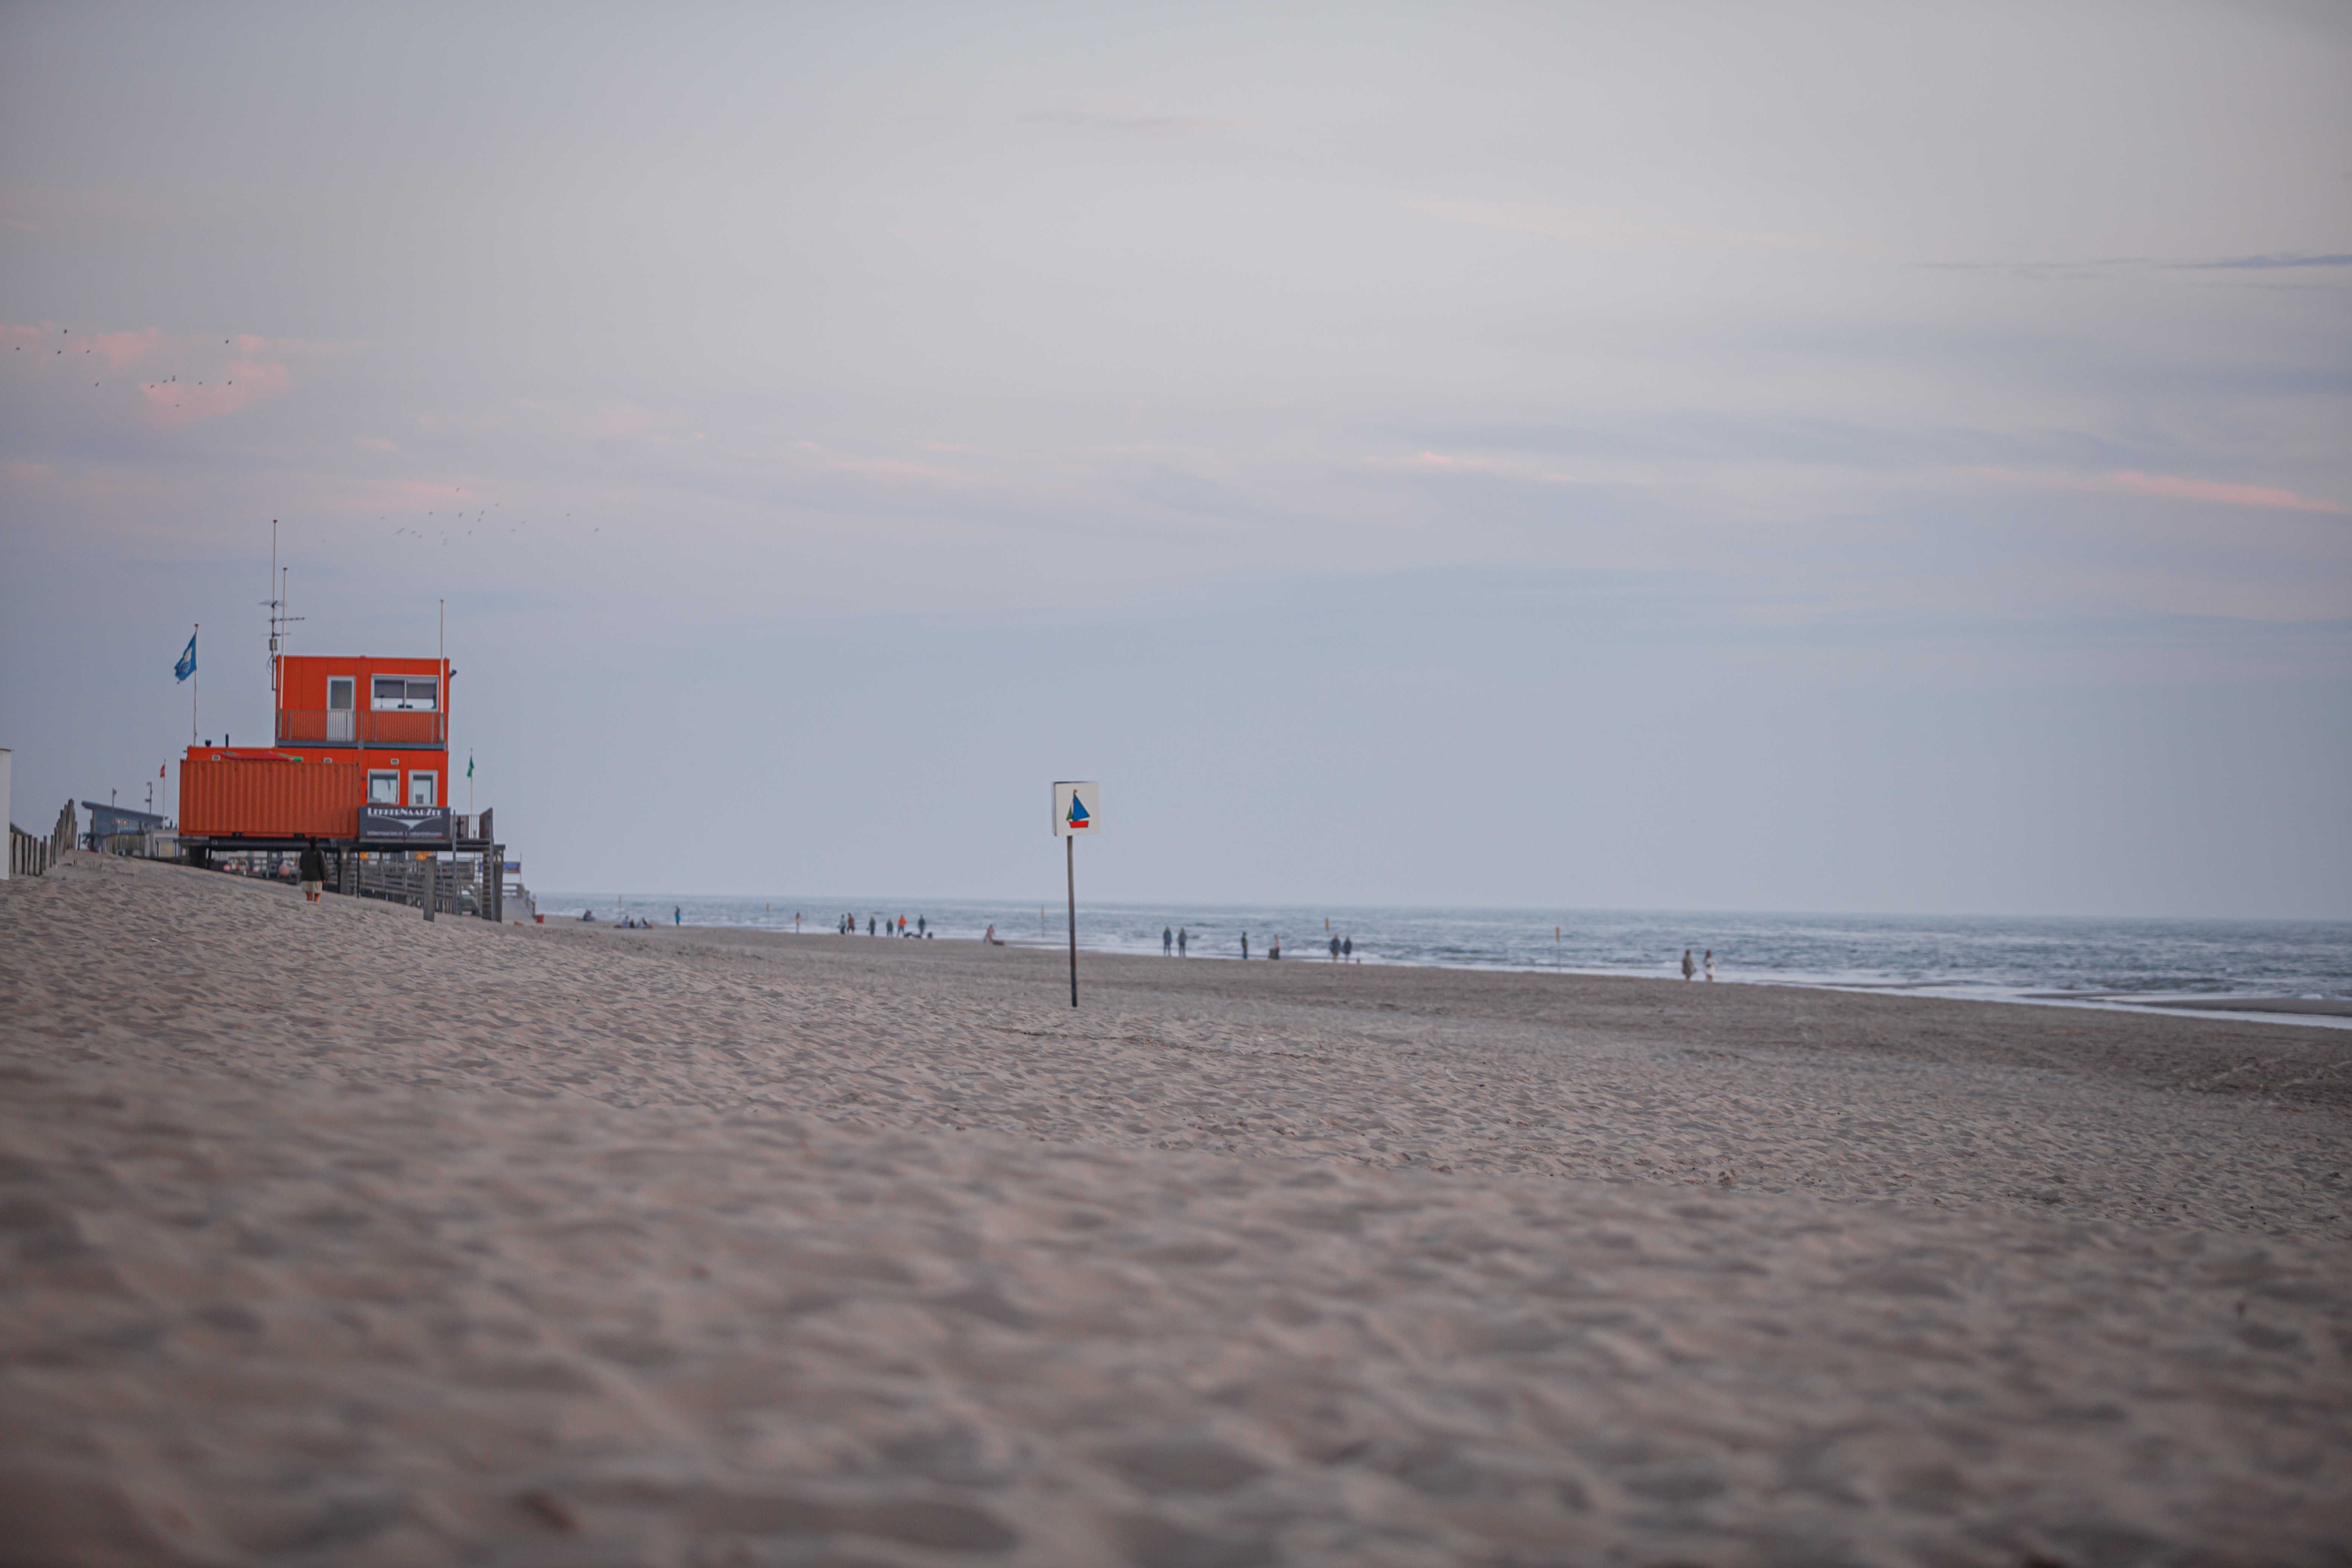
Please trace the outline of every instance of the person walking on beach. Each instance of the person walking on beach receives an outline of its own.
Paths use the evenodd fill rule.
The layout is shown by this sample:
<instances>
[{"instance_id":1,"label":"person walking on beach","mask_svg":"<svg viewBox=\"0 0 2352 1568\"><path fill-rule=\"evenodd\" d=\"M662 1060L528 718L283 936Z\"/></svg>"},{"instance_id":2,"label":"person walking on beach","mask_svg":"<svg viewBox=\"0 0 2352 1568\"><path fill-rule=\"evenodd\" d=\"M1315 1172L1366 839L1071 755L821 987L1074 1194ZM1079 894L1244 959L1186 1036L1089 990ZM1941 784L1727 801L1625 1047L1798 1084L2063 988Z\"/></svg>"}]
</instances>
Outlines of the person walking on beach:
<instances>
[{"instance_id":1,"label":"person walking on beach","mask_svg":"<svg viewBox=\"0 0 2352 1568\"><path fill-rule=\"evenodd\" d=\"M1343 961L1352 960L1352 936L1342 938L1340 945Z\"/></svg>"},{"instance_id":2,"label":"person walking on beach","mask_svg":"<svg viewBox=\"0 0 2352 1568\"><path fill-rule=\"evenodd\" d=\"M1715 968L1715 961L1711 950L1706 950L1703 962L1705 982L1712 983L1716 980Z\"/></svg>"},{"instance_id":3,"label":"person walking on beach","mask_svg":"<svg viewBox=\"0 0 2352 1568\"><path fill-rule=\"evenodd\" d=\"M1168 956L1171 954L1173 950L1173 932L1171 928L1163 927L1163 956Z\"/></svg>"},{"instance_id":4,"label":"person walking on beach","mask_svg":"<svg viewBox=\"0 0 2352 1568\"><path fill-rule=\"evenodd\" d=\"M1243 960L1246 961L1249 956L1249 943L1247 932L1243 931L1240 939L1241 955Z\"/></svg>"},{"instance_id":5,"label":"person walking on beach","mask_svg":"<svg viewBox=\"0 0 2352 1568\"><path fill-rule=\"evenodd\" d=\"M1336 963L1339 961L1341 949L1341 940L1339 936L1333 935L1328 942L1328 949L1331 962Z\"/></svg>"},{"instance_id":6,"label":"person walking on beach","mask_svg":"<svg viewBox=\"0 0 2352 1568\"><path fill-rule=\"evenodd\" d=\"M674 906L674 926L682 926L682 907Z\"/></svg>"},{"instance_id":7,"label":"person walking on beach","mask_svg":"<svg viewBox=\"0 0 2352 1568\"><path fill-rule=\"evenodd\" d=\"M1684 979L1687 982L1693 979L1696 972L1696 966L1691 951L1686 949L1682 958L1681 970Z\"/></svg>"},{"instance_id":8,"label":"person walking on beach","mask_svg":"<svg viewBox=\"0 0 2352 1568\"><path fill-rule=\"evenodd\" d=\"M315 837L310 837L299 859L298 873L305 902L315 903L320 902L325 873L325 858Z\"/></svg>"},{"instance_id":9,"label":"person walking on beach","mask_svg":"<svg viewBox=\"0 0 2352 1568\"><path fill-rule=\"evenodd\" d=\"M1184 928L1179 928L1177 934L1177 952L1180 958L1188 957L1188 931Z\"/></svg>"},{"instance_id":10,"label":"person walking on beach","mask_svg":"<svg viewBox=\"0 0 2352 1568\"><path fill-rule=\"evenodd\" d=\"M1267 955L1268 961L1278 961L1281 955L1281 935L1276 931L1270 940Z\"/></svg>"}]
</instances>

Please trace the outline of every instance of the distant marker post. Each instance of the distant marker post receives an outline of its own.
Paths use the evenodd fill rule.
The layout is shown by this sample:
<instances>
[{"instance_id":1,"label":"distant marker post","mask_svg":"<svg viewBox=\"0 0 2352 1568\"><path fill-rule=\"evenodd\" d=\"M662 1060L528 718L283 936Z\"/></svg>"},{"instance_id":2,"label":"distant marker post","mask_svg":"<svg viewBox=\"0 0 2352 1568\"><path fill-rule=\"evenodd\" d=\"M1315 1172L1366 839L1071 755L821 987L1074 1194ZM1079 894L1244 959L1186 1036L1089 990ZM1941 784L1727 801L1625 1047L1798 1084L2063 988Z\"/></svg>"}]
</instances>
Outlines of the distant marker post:
<instances>
[{"instance_id":1,"label":"distant marker post","mask_svg":"<svg viewBox=\"0 0 2352 1568\"><path fill-rule=\"evenodd\" d=\"M1054 784L1054 833L1066 841L1066 871L1067 883L1071 1005L1078 1006L1075 899L1075 837L1099 832L1098 783L1088 781L1056 781Z\"/></svg>"}]
</instances>

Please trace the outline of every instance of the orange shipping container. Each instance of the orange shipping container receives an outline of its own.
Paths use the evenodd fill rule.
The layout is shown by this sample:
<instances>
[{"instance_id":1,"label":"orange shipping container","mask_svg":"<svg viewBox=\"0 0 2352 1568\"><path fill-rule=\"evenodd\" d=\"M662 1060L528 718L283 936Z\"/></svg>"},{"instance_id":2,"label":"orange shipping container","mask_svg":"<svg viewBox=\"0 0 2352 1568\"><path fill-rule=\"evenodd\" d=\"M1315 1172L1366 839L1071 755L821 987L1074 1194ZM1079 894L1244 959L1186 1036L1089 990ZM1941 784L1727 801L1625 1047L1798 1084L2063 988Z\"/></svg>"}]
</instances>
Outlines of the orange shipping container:
<instances>
[{"instance_id":1,"label":"orange shipping container","mask_svg":"<svg viewBox=\"0 0 2352 1568\"><path fill-rule=\"evenodd\" d=\"M230 758L184 761L181 776L180 832L184 836L222 837L236 835L259 838L315 837L338 839L356 838L365 773L360 763Z\"/></svg>"}]
</instances>

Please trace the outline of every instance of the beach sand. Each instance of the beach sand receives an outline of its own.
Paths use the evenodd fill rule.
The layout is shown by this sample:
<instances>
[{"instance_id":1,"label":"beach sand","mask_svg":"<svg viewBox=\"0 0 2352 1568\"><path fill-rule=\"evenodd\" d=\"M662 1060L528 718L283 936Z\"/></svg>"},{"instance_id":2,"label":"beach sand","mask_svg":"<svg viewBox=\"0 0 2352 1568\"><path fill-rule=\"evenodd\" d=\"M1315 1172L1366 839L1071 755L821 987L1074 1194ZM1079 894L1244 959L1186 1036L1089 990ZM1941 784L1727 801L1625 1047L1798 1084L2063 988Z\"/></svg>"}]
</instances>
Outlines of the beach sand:
<instances>
[{"instance_id":1,"label":"beach sand","mask_svg":"<svg viewBox=\"0 0 2352 1568\"><path fill-rule=\"evenodd\" d=\"M0 884L0 1558L6 1563L898 1564L2176 1563L2352 1562L2352 1036L2305 1026L1728 985L1344 966L1087 958L1075 1013L1058 952L831 936L496 927L159 866L77 855L52 878Z\"/></svg>"}]
</instances>

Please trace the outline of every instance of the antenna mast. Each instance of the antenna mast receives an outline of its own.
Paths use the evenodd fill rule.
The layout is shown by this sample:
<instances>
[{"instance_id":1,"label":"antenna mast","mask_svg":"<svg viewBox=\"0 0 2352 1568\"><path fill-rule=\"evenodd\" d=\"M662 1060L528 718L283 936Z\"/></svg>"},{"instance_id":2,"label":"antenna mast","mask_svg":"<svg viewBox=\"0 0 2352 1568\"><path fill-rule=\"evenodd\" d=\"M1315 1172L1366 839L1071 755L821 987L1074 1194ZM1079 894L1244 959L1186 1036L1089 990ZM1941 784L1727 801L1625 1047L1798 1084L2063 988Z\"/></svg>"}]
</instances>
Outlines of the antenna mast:
<instances>
[{"instance_id":1,"label":"antenna mast","mask_svg":"<svg viewBox=\"0 0 2352 1568\"><path fill-rule=\"evenodd\" d=\"M278 520L272 519L271 577L273 597L262 602L270 612L268 647L270 686L273 696L273 746L281 740L283 696L279 673L281 640L289 625L304 618L287 616L286 582L291 568L281 568L278 563Z\"/></svg>"}]
</instances>

